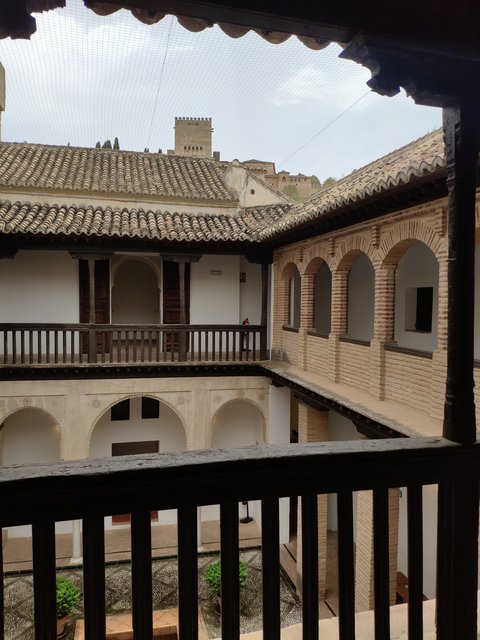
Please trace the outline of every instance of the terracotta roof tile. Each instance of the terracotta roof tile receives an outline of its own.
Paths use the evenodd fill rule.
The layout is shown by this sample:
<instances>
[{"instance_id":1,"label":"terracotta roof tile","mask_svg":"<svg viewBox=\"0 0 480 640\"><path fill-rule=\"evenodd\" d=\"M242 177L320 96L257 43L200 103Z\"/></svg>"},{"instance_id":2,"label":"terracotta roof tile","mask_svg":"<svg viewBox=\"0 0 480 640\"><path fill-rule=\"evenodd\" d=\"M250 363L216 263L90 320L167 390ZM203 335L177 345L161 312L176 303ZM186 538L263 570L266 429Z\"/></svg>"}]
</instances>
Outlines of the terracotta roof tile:
<instances>
[{"instance_id":1,"label":"terracotta roof tile","mask_svg":"<svg viewBox=\"0 0 480 640\"><path fill-rule=\"evenodd\" d=\"M291 207L287 214L273 227L264 228L260 235L261 239L266 239L294 227L299 224L333 212L341 207L361 201L371 196L407 183L428 174L433 174L445 167L445 152L442 131L438 129L420 138L355 171L332 184L324 187L310 197Z\"/></svg>"},{"instance_id":2,"label":"terracotta roof tile","mask_svg":"<svg viewBox=\"0 0 480 640\"><path fill-rule=\"evenodd\" d=\"M212 214L191 214L185 212L119 208L78 205L48 205L36 203L1 201L0 206L0 234L89 235L116 237L120 236L137 237L155 240L204 241L244 241L259 242L259 229L273 224L283 216L290 206L284 204L245 209L235 216Z\"/></svg>"},{"instance_id":3,"label":"terracotta roof tile","mask_svg":"<svg viewBox=\"0 0 480 640\"><path fill-rule=\"evenodd\" d=\"M235 201L236 197L229 192L222 180L221 170L213 160L137 152L15 143L0 143L0 187L71 191L83 191L101 194L131 195L152 198L168 198L206 200Z\"/></svg>"}]
</instances>

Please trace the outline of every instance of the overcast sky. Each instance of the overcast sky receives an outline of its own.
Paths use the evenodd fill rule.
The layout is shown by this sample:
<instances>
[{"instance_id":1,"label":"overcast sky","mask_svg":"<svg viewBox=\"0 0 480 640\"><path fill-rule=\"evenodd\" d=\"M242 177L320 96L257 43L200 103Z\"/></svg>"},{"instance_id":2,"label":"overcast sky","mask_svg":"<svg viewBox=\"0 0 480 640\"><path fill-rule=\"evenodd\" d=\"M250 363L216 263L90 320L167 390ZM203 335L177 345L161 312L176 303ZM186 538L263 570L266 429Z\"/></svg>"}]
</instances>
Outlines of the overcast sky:
<instances>
[{"instance_id":1,"label":"overcast sky","mask_svg":"<svg viewBox=\"0 0 480 640\"><path fill-rule=\"evenodd\" d=\"M310 50L293 37L281 45L270 44L253 32L239 39L229 38L216 26L195 34L187 31L171 15L153 26L144 25L123 10L109 17L100 17L85 8L80 0L67 0L67 7L37 15L37 33L28 41L0 40L0 59L7 72L7 106L2 118L2 140L94 146L97 140L119 137L121 148L141 151L174 148L174 116L211 117L213 121L213 148L220 151L222 159L258 159L274 161L278 169L317 175L322 181L329 176L340 177L440 126L442 113L437 109L417 106L403 94L394 98L383 98L367 90L369 72L354 63L339 59L340 46L333 44L321 51Z\"/></svg>"}]
</instances>

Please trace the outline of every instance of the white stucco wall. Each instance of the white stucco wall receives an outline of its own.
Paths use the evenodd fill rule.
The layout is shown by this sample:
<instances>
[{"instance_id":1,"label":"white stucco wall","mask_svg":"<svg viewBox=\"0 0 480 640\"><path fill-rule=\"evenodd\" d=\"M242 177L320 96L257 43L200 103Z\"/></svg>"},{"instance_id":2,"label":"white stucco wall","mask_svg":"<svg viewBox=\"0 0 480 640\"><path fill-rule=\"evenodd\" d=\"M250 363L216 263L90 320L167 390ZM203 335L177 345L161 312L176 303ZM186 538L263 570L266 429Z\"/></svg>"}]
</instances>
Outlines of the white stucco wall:
<instances>
[{"instance_id":1,"label":"white stucco wall","mask_svg":"<svg viewBox=\"0 0 480 640\"><path fill-rule=\"evenodd\" d=\"M130 420L111 421L111 411L109 409L98 422L93 431L90 444L90 458L110 457L112 453L112 443L159 440L159 452L183 451L186 447L184 430L178 417L171 408L160 402L159 419L141 419L141 397L130 398Z\"/></svg>"},{"instance_id":2,"label":"white stucco wall","mask_svg":"<svg viewBox=\"0 0 480 640\"><path fill-rule=\"evenodd\" d=\"M264 437L265 425L264 417L259 409L250 402L239 399L226 403L215 416L212 426L212 448L231 448L247 446L262 446L265 441ZM254 520L259 528L261 528L261 503L257 501L249 501L249 507L250 515ZM202 509L202 518L207 519L219 519L218 507L211 506ZM240 504L240 517L246 515L244 508Z\"/></svg>"},{"instance_id":3,"label":"white stucco wall","mask_svg":"<svg viewBox=\"0 0 480 640\"><path fill-rule=\"evenodd\" d=\"M332 281L331 271L325 263L322 263L317 271L315 278L314 307L314 325L316 332L329 335L331 326L331 303Z\"/></svg>"},{"instance_id":4,"label":"white stucco wall","mask_svg":"<svg viewBox=\"0 0 480 640\"><path fill-rule=\"evenodd\" d=\"M112 444L143 441L159 441L159 453L181 451L186 449L185 435L180 420L171 408L160 402L159 419L141 419L141 397L130 398L130 420L112 421L110 410L101 418L95 427L91 437L90 452L90 458L110 457L112 453ZM158 524L176 524L176 510L166 510L158 512ZM112 517L105 517L105 524L106 528L128 527L128 524L112 524Z\"/></svg>"},{"instance_id":5,"label":"white stucco wall","mask_svg":"<svg viewBox=\"0 0 480 640\"><path fill-rule=\"evenodd\" d=\"M224 181L228 188L236 193L241 207L249 207L273 204L278 203L286 203L291 202L289 198L266 185L261 179L249 173L242 167L231 164L224 173Z\"/></svg>"},{"instance_id":6,"label":"white stucco wall","mask_svg":"<svg viewBox=\"0 0 480 640\"><path fill-rule=\"evenodd\" d=\"M348 284L348 326L347 333L350 338L369 341L373 338L374 307L374 269L369 259L365 254L361 254L354 262L349 273Z\"/></svg>"},{"instance_id":7,"label":"white stucco wall","mask_svg":"<svg viewBox=\"0 0 480 640\"><path fill-rule=\"evenodd\" d=\"M111 307L112 323L125 324L155 324L159 322L160 296L160 285L157 274L147 262L137 259L129 259L122 262L115 271L115 277L111 294Z\"/></svg>"},{"instance_id":8,"label":"white stucco wall","mask_svg":"<svg viewBox=\"0 0 480 640\"><path fill-rule=\"evenodd\" d=\"M0 442L1 464L4 466L20 464L51 463L59 460L60 452L60 436L58 427L53 418L39 409L29 408L24 408L10 415L5 421L0 433Z\"/></svg>"},{"instance_id":9,"label":"white stucco wall","mask_svg":"<svg viewBox=\"0 0 480 640\"><path fill-rule=\"evenodd\" d=\"M240 320L240 297L239 285L240 256L205 255L198 262L191 264L190 314L190 323L195 324L238 324ZM217 274L211 274L212 271L221 273Z\"/></svg>"},{"instance_id":10,"label":"white stucco wall","mask_svg":"<svg viewBox=\"0 0 480 640\"><path fill-rule=\"evenodd\" d=\"M19 251L13 260L4 259L0 261L0 298L3 302L0 306L0 322L8 322L75 323L79 322L79 300L78 261L74 259L65 251Z\"/></svg>"},{"instance_id":11,"label":"white stucco wall","mask_svg":"<svg viewBox=\"0 0 480 640\"><path fill-rule=\"evenodd\" d=\"M395 339L400 346L427 351L432 351L436 350L438 319L438 263L433 253L427 246L420 242L415 242L407 251L399 262L396 273L395 316ZM406 302L407 290L419 287L433 287L432 326L432 331L428 333L406 330Z\"/></svg>"},{"instance_id":12,"label":"white stucco wall","mask_svg":"<svg viewBox=\"0 0 480 640\"><path fill-rule=\"evenodd\" d=\"M330 409L328 417L328 429L330 441L347 441L363 439L363 437L356 429L351 420L331 410ZM337 494L328 494L328 522L327 527L331 530L337 530ZM353 499L354 513L356 512L356 494L354 493ZM354 527L355 525L355 517L354 519Z\"/></svg>"},{"instance_id":13,"label":"white stucco wall","mask_svg":"<svg viewBox=\"0 0 480 640\"><path fill-rule=\"evenodd\" d=\"M269 401L269 413L268 440L269 444L282 444L290 442L290 406L291 394L290 389L283 387L276 387L270 384ZM279 522L280 544L287 544L289 541L289 519L290 497L280 498L279 505Z\"/></svg>"},{"instance_id":14,"label":"white stucco wall","mask_svg":"<svg viewBox=\"0 0 480 640\"><path fill-rule=\"evenodd\" d=\"M423 593L429 598L435 598L436 588L436 561L437 539L437 506L438 494L437 485L428 485L423 488L423 560L424 564L423 571ZM398 570L408 577L408 566L407 525L407 489L402 487L400 501L399 527L398 550Z\"/></svg>"},{"instance_id":15,"label":"white stucco wall","mask_svg":"<svg viewBox=\"0 0 480 640\"><path fill-rule=\"evenodd\" d=\"M261 318L261 298L262 294L261 271L261 265L250 263L242 256L240 259L240 264L239 269L246 274L246 282L239 283L240 297L240 321L248 316L250 324L260 324Z\"/></svg>"}]
</instances>

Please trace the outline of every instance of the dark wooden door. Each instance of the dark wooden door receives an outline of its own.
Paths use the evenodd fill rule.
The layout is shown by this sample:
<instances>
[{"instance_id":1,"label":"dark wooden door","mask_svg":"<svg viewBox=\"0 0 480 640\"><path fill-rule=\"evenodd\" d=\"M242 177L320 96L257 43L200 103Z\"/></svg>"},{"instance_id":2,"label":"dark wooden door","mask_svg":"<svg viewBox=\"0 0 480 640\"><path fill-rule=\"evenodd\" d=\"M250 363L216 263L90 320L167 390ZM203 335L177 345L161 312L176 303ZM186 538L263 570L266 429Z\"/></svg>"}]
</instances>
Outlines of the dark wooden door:
<instances>
[{"instance_id":1,"label":"dark wooden door","mask_svg":"<svg viewBox=\"0 0 480 640\"><path fill-rule=\"evenodd\" d=\"M110 260L97 260L95 263L95 322L99 324L108 324L110 321ZM80 310L80 323L89 323L89 285L88 260L79 260L79 288ZM107 351L109 350L109 336L102 334L97 334L97 352L101 352L104 346ZM82 344L82 350L85 354L88 350L88 338L84 337Z\"/></svg>"},{"instance_id":2,"label":"dark wooden door","mask_svg":"<svg viewBox=\"0 0 480 640\"><path fill-rule=\"evenodd\" d=\"M110 320L110 265L109 260L97 260L95 263L95 323L108 324ZM85 323L89 323L89 286L88 261L84 260L79 260L80 307L80 322Z\"/></svg>"},{"instance_id":3,"label":"dark wooden door","mask_svg":"<svg viewBox=\"0 0 480 640\"><path fill-rule=\"evenodd\" d=\"M179 277L179 267L178 263L164 261L163 266L163 324L178 324L180 321L180 300ZM186 321L187 325L190 321L189 307L190 309L190 262L185 265L185 301Z\"/></svg>"},{"instance_id":4,"label":"dark wooden door","mask_svg":"<svg viewBox=\"0 0 480 640\"><path fill-rule=\"evenodd\" d=\"M163 266L163 324L180 324L180 288L179 267L178 263L164 261ZM185 314L186 324L190 323L190 263L185 263ZM164 349L169 350L173 348L177 352L179 345L179 337L178 333L167 333L164 338ZM188 348L188 336L186 342Z\"/></svg>"}]
</instances>

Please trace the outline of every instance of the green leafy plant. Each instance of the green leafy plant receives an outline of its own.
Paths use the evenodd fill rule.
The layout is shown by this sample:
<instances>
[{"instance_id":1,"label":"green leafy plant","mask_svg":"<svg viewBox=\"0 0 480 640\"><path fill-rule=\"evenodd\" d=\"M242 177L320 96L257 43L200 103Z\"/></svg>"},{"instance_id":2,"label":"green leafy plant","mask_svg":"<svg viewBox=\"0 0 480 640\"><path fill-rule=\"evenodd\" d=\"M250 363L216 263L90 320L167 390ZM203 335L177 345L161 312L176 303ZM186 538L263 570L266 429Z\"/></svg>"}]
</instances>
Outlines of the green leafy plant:
<instances>
[{"instance_id":1,"label":"green leafy plant","mask_svg":"<svg viewBox=\"0 0 480 640\"><path fill-rule=\"evenodd\" d=\"M62 618L69 615L74 608L80 601L81 594L79 589L70 579L63 576L56 576L56 604L57 618Z\"/></svg>"},{"instance_id":2,"label":"green leafy plant","mask_svg":"<svg viewBox=\"0 0 480 640\"><path fill-rule=\"evenodd\" d=\"M217 560L208 565L204 571L203 576L212 593L216 594L220 594L221 590L221 564L219 560ZM248 576L248 568L241 560L239 563L239 578L240 588L244 587L246 581Z\"/></svg>"}]
</instances>

